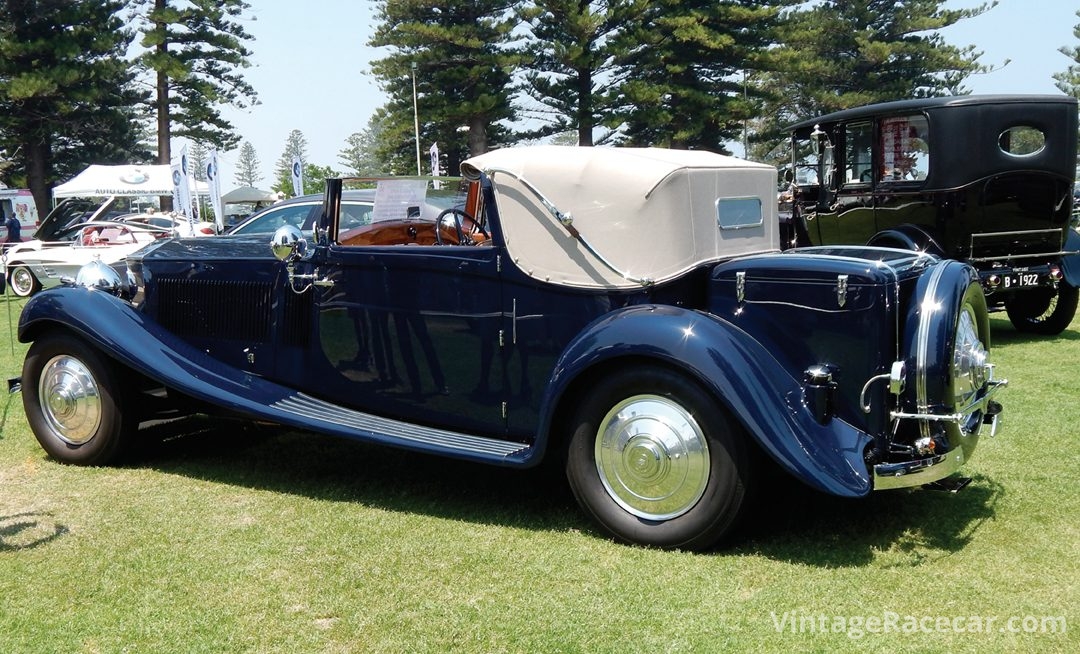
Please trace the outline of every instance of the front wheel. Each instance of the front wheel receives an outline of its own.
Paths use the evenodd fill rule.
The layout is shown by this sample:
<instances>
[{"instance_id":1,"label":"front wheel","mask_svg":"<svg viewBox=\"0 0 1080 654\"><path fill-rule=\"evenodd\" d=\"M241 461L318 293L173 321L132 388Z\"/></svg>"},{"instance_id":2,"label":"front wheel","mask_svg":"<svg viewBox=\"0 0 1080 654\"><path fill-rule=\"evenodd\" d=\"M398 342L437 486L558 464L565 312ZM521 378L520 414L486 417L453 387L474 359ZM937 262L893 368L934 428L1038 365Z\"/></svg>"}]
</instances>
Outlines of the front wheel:
<instances>
[{"instance_id":1,"label":"front wheel","mask_svg":"<svg viewBox=\"0 0 1080 654\"><path fill-rule=\"evenodd\" d=\"M620 541L671 549L701 550L710 547L731 531L746 504L752 480L751 444L714 398L685 376L661 367L643 366L617 371L595 386L576 412L566 467L569 483L580 505L604 528Z\"/></svg>"},{"instance_id":2,"label":"front wheel","mask_svg":"<svg viewBox=\"0 0 1080 654\"><path fill-rule=\"evenodd\" d=\"M36 340L30 348L24 362L22 380L24 408L29 423L40 445L52 457L64 463L83 465L102 465L115 461L122 453L126 442L137 424L129 409L118 368L109 360L74 335L62 332L51 332Z\"/></svg>"},{"instance_id":3,"label":"front wheel","mask_svg":"<svg viewBox=\"0 0 1080 654\"><path fill-rule=\"evenodd\" d=\"M1057 289L1045 288L1034 289L1018 293L1006 303L1006 312L1011 322L1018 331L1051 336L1059 334L1069 326L1075 316L1080 295L1080 289L1061 281Z\"/></svg>"},{"instance_id":4,"label":"front wheel","mask_svg":"<svg viewBox=\"0 0 1080 654\"><path fill-rule=\"evenodd\" d=\"M23 297L28 297L41 290L41 284L30 268L24 265L9 266L8 283L12 291L16 296Z\"/></svg>"}]
</instances>

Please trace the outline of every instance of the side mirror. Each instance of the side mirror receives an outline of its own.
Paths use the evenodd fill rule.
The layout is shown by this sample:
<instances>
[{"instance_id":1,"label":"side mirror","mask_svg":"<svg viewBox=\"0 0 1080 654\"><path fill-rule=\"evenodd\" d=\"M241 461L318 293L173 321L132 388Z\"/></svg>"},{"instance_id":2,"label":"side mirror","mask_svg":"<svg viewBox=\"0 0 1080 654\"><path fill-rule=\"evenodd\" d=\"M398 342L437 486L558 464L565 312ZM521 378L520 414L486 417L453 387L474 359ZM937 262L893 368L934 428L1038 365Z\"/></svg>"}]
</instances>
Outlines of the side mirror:
<instances>
[{"instance_id":1,"label":"side mirror","mask_svg":"<svg viewBox=\"0 0 1080 654\"><path fill-rule=\"evenodd\" d=\"M299 228L293 225L283 225L276 230L271 240L270 245L273 255L280 261L291 263L303 257L307 251L307 243Z\"/></svg>"}]
</instances>

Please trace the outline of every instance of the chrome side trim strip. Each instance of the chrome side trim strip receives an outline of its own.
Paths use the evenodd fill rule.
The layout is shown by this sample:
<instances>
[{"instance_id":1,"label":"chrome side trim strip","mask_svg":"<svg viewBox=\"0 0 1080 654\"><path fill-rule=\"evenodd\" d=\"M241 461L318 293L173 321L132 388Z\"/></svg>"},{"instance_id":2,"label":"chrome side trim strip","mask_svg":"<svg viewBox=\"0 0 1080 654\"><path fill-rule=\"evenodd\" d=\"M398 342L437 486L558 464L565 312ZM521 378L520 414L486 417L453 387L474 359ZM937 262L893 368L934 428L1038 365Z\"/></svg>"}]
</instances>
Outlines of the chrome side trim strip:
<instances>
[{"instance_id":1,"label":"chrome side trim strip","mask_svg":"<svg viewBox=\"0 0 1080 654\"><path fill-rule=\"evenodd\" d=\"M1062 250L1055 252L1038 253L1026 254L1017 254L993 257L973 257L966 260L970 262L984 262L1003 261L1036 258L1058 257L1072 255L1080 253L1080 251L1072 250ZM998 272L992 270L987 272Z\"/></svg>"}]
</instances>

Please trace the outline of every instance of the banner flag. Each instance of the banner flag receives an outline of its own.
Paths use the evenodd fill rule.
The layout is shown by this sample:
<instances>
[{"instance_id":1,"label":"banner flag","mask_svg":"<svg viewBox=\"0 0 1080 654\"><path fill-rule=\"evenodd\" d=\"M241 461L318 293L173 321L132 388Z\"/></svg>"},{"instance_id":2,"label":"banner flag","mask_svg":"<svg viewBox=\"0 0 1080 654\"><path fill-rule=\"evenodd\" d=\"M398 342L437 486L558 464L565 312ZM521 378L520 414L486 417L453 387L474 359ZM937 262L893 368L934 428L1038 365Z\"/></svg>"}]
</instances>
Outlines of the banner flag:
<instances>
[{"instance_id":1,"label":"banner flag","mask_svg":"<svg viewBox=\"0 0 1080 654\"><path fill-rule=\"evenodd\" d=\"M215 219L214 219L218 233L224 232L224 212L219 174L218 155L216 149L211 149L209 157L205 172L209 188L211 206L213 210Z\"/></svg>"},{"instance_id":2,"label":"banner flag","mask_svg":"<svg viewBox=\"0 0 1080 654\"><path fill-rule=\"evenodd\" d=\"M299 156L294 156L292 163L292 179L294 194L294 196L299 196L304 194L304 190L302 166L302 162Z\"/></svg>"}]
</instances>

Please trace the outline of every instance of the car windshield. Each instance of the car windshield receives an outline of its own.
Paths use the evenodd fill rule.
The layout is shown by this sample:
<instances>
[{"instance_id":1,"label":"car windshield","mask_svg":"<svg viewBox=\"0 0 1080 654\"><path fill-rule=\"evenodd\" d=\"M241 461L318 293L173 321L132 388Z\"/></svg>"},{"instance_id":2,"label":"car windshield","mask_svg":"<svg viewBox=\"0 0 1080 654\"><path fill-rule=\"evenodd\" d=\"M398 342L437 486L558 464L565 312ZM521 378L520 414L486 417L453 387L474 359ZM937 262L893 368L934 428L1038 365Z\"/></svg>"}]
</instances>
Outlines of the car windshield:
<instances>
[{"instance_id":1,"label":"car windshield","mask_svg":"<svg viewBox=\"0 0 1080 654\"><path fill-rule=\"evenodd\" d=\"M284 203L270 207L251 217L232 230L229 234L249 234L272 233L282 226L291 225L304 229L308 217L319 204L316 200L297 203Z\"/></svg>"},{"instance_id":2,"label":"car windshield","mask_svg":"<svg viewBox=\"0 0 1080 654\"><path fill-rule=\"evenodd\" d=\"M464 206L466 186L458 178L346 178L342 181L346 186L342 203L340 227L342 231L365 224L399 220L418 220L435 221L444 210ZM355 197L361 194L366 198L365 213L359 216L348 206L350 196Z\"/></svg>"},{"instance_id":3,"label":"car windshield","mask_svg":"<svg viewBox=\"0 0 1080 654\"><path fill-rule=\"evenodd\" d=\"M323 195L308 195L281 202L266 208L248 218L229 232L230 235L241 234L271 234L283 225L292 225L301 229L309 238L312 234L315 220L322 212ZM347 191L342 199L341 214L342 223L347 229L370 224L375 192L370 190Z\"/></svg>"}]
</instances>

